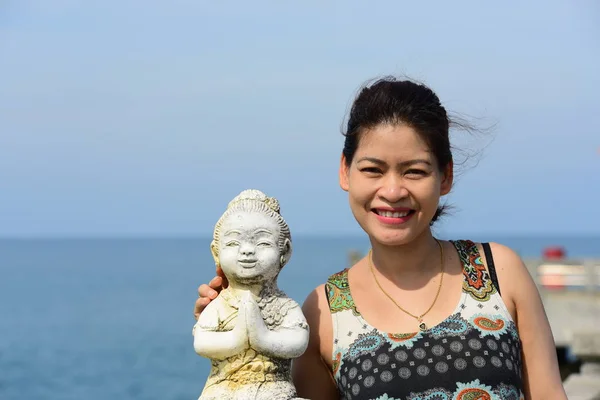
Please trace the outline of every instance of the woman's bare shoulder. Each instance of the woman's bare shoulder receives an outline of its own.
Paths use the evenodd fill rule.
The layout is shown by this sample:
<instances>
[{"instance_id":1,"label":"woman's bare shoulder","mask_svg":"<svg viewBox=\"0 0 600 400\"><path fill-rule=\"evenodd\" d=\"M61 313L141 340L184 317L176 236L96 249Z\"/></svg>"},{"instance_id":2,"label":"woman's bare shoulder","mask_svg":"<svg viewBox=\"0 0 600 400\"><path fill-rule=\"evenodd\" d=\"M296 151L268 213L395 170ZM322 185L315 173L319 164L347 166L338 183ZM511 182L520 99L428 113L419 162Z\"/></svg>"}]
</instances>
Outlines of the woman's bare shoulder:
<instances>
[{"instance_id":1,"label":"woman's bare shoulder","mask_svg":"<svg viewBox=\"0 0 600 400\"><path fill-rule=\"evenodd\" d=\"M515 250L508 246L497 242L490 242L489 244L493 259L496 273L501 290L503 299L512 301L516 307L518 302L529 295L537 296L537 289L533 279L527 267L521 257Z\"/></svg>"}]
</instances>

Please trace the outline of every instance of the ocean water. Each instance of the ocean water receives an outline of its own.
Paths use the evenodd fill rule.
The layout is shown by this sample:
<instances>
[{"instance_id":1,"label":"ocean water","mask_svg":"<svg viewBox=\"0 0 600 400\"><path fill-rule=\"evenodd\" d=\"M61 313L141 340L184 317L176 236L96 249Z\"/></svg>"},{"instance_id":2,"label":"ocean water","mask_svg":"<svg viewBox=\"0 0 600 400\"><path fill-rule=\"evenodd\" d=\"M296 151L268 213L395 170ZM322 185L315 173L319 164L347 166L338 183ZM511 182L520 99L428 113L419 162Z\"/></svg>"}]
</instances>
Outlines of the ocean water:
<instances>
[{"instance_id":1,"label":"ocean water","mask_svg":"<svg viewBox=\"0 0 600 400\"><path fill-rule=\"evenodd\" d=\"M0 400L52 400L159 399L182 400L198 399L209 370L208 361L194 354L191 329L195 321L192 313L198 285L208 281L214 275L214 264L208 248L209 239L117 239L81 240L0 240ZM349 250L367 251L369 242L362 238L294 238L294 252L290 262L280 274L279 286L300 303L312 289L326 280L327 276L345 267ZM600 238L505 238L469 237L475 240L495 240L513 247L524 257L537 257L547 245L562 245L572 257L600 256Z\"/></svg>"}]
</instances>

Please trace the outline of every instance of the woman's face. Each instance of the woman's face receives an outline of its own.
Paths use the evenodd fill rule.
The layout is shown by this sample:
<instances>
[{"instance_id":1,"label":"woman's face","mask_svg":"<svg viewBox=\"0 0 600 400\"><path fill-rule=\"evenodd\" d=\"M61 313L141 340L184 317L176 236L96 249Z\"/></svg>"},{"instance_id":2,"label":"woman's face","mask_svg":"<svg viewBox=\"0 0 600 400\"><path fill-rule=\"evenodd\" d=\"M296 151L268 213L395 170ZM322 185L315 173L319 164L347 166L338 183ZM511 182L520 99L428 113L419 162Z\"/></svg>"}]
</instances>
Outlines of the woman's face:
<instances>
[{"instance_id":1,"label":"woman's face","mask_svg":"<svg viewBox=\"0 0 600 400\"><path fill-rule=\"evenodd\" d=\"M447 194L452 186L452 163L441 173L435 157L415 130L409 126L383 124L362 133L356 152L350 166L346 166L346 159L342 157L340 169L340 185L349 195L350 207L357 221L370 237L384 245L403 245L411 242L427 229L438 207L440 196Z\"/></svg>"}]
</instances>

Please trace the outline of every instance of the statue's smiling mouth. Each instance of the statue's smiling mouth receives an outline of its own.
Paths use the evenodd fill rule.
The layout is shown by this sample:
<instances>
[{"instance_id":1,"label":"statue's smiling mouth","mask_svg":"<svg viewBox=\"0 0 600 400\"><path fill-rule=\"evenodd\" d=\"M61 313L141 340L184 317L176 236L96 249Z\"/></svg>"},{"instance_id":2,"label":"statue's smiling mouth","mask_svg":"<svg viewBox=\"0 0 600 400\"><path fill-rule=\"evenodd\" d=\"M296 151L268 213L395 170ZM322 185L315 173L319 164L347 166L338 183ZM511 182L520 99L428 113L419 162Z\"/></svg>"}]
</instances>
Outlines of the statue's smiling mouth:
<instances>
[{"instance_id":1,"label":"statue's smiling mouth","mask_svg":"<svg viewBox=\"0 0 600 400\"><path fill-rule=\"evenodd\" d=\"M238 260L239 265L240 265L244 268L252 268L256 266L257 262L257 260L255 259L240 259L242 260Z\"/></svg>"}]
</instances>

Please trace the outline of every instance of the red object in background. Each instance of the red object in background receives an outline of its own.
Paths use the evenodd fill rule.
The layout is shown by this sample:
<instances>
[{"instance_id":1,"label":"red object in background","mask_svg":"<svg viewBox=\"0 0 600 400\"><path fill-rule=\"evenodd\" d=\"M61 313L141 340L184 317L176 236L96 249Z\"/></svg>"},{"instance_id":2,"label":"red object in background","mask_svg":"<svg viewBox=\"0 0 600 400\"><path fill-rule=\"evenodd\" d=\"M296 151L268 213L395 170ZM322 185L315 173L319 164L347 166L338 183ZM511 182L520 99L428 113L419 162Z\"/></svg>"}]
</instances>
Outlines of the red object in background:
<instances>
[{"instance_id":1,"label":"red object in background","mask_svg":"<svg viewBox=\"0 0 600 400\"><path fill-rule=\"evenodd\" d=\"M565 249L559 246L549 246L551 247L546 247L543 252L543 257L548 260L557 260L564 259L565 257Z\"/></svg>"}]
</instances>

